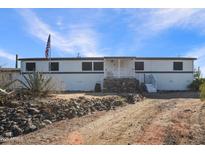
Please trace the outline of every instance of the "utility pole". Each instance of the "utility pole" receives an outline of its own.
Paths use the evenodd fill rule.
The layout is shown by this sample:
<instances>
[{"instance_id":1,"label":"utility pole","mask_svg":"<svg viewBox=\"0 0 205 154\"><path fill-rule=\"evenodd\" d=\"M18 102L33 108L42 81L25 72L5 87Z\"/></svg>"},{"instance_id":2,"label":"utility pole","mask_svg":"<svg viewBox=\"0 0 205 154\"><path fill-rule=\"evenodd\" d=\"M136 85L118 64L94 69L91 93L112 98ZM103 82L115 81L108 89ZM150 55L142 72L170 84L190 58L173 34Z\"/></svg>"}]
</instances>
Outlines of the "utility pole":
<instances>
[{"instance_id":1,"label":"utility pole","mask_svg":"<svg viewBox=\"0 0 205 154\"><path fill-rule=\"evenodd\" d=\"M18 68L18 54L16 54L16 59L15 68Z\"/></svg>"}]
</instances>

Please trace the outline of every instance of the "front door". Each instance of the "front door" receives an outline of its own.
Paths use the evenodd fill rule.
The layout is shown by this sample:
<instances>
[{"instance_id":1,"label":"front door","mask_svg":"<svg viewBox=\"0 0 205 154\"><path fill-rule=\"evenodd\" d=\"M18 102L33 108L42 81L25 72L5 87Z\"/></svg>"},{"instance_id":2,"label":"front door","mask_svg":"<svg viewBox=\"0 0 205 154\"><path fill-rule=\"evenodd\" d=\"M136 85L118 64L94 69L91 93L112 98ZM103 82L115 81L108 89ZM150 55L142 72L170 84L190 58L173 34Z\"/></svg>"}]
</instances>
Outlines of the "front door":
<instances>
[{"instance_id":1,"label":"front door","mask_svg":"<svg viewBox=\"0 0 205 154\"><path fill-rule=\"evenodd\" d=\"M105 78L131 78L135 77L134 66L134 61L131 59L106 59L104 64L105 68Z\"/></svg>"}]
</instances>

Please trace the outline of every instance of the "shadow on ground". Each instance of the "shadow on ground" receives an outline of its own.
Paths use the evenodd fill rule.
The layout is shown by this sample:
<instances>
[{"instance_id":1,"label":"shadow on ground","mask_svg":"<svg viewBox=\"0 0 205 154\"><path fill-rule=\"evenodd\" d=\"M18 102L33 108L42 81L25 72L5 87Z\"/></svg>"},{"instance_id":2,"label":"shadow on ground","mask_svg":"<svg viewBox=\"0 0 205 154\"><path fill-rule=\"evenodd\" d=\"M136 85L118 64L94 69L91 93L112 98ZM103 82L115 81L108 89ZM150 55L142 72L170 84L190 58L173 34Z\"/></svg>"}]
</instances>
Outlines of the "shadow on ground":
<instances>
[{"instance_id":1,"label":"shadow on ground","mask_svg":"<svg viewBox=\"0 0 205 154\"><path fill-rule=\"evenodd\" d=\"M154 99L166 99L183 98L199 98L200 95L199 92L187 91L159 91L161 92L153 93L147 93L145 92L141 93L144 97ZM73 92L64 92L64 94L81 94L87 96L95 96L99 97L104 96L120 96L128 94L129 93L111 93L95 92L86 92L77 91ZM138 94L140 93L136 93L134 94Z\"/></svg>"},{"instance_id":2,"label":"shadow on ground","mask_svg":"<svg viewBox=\"0 0 205 154\"><path fill-rule=\"evenodd\" d=\"M150 93L143 93L143 96L147 97L145 98L158 99L167 99L182 98L199 98L199 92L183 91L185 92L166 92Z\"/></svg>"}]
</instances>

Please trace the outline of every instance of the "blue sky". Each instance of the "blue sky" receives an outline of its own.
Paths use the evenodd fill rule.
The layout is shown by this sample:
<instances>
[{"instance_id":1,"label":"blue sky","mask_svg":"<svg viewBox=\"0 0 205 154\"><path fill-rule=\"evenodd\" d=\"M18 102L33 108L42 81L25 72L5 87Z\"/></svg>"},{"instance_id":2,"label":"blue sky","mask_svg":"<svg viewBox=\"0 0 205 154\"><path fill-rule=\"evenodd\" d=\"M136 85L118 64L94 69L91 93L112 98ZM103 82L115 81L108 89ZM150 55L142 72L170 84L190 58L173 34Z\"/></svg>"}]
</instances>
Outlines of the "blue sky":
<instances>
[{"instance_id":1,"label":"blue sky","mask_svg":"<svg viewBox=\"0 0 205 154\"><path fill-rule=\"evenodd\" d=\"M0 65L4 67L14 67L16 52L21 57L44 57L44 52L48 35L50 32L51 36L52 56L55 57L60 57L77 56L78 51L81 56L123 56L156 56L160 57L171 56L186 56L197 57L199 58L196 64L200 66L205 74L205 9L0 9L0 35Z\"/></svg>"}]
</instances>

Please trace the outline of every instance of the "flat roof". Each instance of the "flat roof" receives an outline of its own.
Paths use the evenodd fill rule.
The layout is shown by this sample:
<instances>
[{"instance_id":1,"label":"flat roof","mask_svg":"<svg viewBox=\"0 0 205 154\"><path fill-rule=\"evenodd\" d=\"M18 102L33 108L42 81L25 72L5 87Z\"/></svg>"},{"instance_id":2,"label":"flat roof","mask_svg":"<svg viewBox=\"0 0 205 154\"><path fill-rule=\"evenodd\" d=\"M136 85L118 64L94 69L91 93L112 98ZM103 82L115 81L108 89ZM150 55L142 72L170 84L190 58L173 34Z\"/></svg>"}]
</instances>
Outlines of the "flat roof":
<instances>
[{"instance_id":1,"label":"flat roof","mask_svg":"<svg viewBox=\"0 0 205 154\"><path fill-rule=\"evenodd\" d=\"M117 57L113 56L108 56L110 57L104 57L104 59L135 59L137 57L131 56L133 57L125 56L115 56Z\"/></svg>"},{"instance_id":2,"label":"flat roof","mask_svg":"<svg viewBox=\"0 0 205 154\"><path fill-rule=\"evenodd\" d=\"M20 72L20 69L18 68L0 68L0 72Z\"/></svg>"},{"instance_id":3,"label":"flat roof","mask_svg":"<svg viewBox=\"0 0 205 154\"><path fill-rule=\"evenodd\" d=\"M17 60L24 61L41 61L56 60L104 60L104 58L102 57L53 57L49 59L45 58L20 58Z\"/></svg>"},{"instance_id":4,"label":"flat roof","mask_svg":"<svg viewBox=\"0 0 205 154\"><path fill-rule=\"evenodd\" d=\"M145 60L197 60L197 58L189 57L136 57L132 56L134 57L122 56L113 56L111 57L52 57L50 60L78 60L96 60L113 59L128 59ZM47 61L50 59L44 58L20 58L17 60L24 61Z\"/></svg>"}]
</instances>

